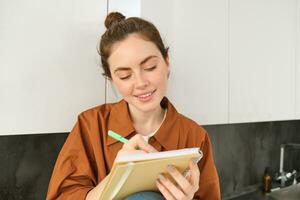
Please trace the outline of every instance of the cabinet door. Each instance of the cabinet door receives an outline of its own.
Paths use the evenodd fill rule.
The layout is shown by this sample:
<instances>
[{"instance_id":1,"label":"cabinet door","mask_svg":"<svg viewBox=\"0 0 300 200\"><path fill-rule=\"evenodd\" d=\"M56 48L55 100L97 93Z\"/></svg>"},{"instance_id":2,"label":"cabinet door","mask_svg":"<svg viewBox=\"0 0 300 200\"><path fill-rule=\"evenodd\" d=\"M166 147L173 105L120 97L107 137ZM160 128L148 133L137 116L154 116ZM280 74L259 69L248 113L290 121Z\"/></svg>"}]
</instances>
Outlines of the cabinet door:
<instances>
[{"instance_id":1,"label":"cabinet door","mask_svg":"<svg viewBox=\"0 0 300 200\"><path fill-rule=\"evenodd\" d=\"M188 1L175 1L174 7L173 28L172 47L171 51L173 54L172 59L172 64L173 70L171 75L170 90L170 96L177 107L179 111L197 121L201 124L219 124L228 122L228 83L226 45L226 1L221 0L205 1L190 0Z\"/></svg>"},{"instance_id":2,"label":"cabinet door","mask_svg":"<svg viewBox=\"0 0 300 200\"><path fill-rule=\"evenodd\" d=\"M0 134L41 133L69 132L73 127L78 114L87 108L104 103L104 83L99 65L99 56L95 48L98 42L99 36L104 30L103 20L106 14L106 0L78 1L67 0L39 1L32 0L24 1L1 0L0 5L0 103Z\"/></svg>"},{"instance_id":3,"label":"cabinet door","mask_svg":"<svg viewBox=\"0 0 300 200\"><path fill-rule=\"evenodd\" d=\"M161 33L163 39L170 48L171 76L170 74L168 96L178 110L178 111L202 124L215 124L228 122L228 78L226 48L226 1L221 0L203 1L193 0L181 1L173 0L163 1L141 0L141 7L140 16L151 21L157 26ZM127 13L129 10L125 8L117 0L109 1L115 9L119 4L119 11Z\"/></svg>"},{"instance_id":4,"label":"cabinet door","mask_svg":"<svg viewBox=\"0 0 300 200\"><path fill-rule=\"evenodd\" d=\"M242 1L238 0L231 0L229 6L230 13L229 20L230 21L229 28L229 71L230 75L229 92L229 101L230 123L258 121L266 121L294 119L295 107L295 48L296 34L295 30L296 18L296 6L297 0L246 0Z\"/></svg>"}]
</instances>

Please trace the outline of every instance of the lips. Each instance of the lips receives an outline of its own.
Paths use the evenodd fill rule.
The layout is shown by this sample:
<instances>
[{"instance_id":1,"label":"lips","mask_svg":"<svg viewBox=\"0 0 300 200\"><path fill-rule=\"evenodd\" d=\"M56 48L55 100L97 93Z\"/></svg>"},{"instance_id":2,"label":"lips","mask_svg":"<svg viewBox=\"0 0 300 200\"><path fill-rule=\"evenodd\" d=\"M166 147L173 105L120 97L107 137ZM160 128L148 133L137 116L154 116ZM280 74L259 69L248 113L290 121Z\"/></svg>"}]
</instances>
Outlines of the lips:
<instances>
[{"instance_id":1,"label":"lips","mask_svg":"<svg viewBox=\"0 0 300 200\"><path fill-rule=\"evenodd\" d=\"M140 98L145 98L153 94L152 93L152 92L149 93L137 96Z\"/></svg>"},{"instance_id":2,"label":"lips","mask_svg":"<svg viewBox=\"0 0 300 200\"><path fill-rule=\"evenodd\" d=\"M149 96L155 92L157 90L153 90L153 91L140 94L136 95L133 96L137 97L145 97Z\"/></svg>"},{"instance_id":3,"label":"lips","mask_svg":"<svg viewBox=\"0 0 300 200\"><path fill-rule=\"evenodd\" d=\"M153 90L155 91L150 92L137 95L133 95L136 97L140 100L143 101L147 101L151 100L153 93L157 90Z\"/></svg>"}]
</instances>

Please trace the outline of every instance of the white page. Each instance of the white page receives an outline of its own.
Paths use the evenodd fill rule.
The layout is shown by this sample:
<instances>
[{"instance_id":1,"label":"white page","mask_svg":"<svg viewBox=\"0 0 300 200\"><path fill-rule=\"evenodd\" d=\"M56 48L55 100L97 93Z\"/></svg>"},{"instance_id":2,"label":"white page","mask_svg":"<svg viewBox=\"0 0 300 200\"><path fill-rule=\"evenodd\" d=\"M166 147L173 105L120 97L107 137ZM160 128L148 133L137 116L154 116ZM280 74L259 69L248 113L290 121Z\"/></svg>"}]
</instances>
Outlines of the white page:
<instances>
[{"instance_id":1,"label":"white page","mask_svg":"<svg viewBox=\"0 0 300 200\"><path fill-rule=\"evenodd\" d=\"M202 157L202 151L198 148L185 148L183 149L175 150L160 152L148 153L142 154L138 154L120 155L121 156L117 157L116 162L120 163L121 162L139 161L144 160L150 160L162 158L167 158L181 156L193 154L198 154L201 159Z\"/></svg>"}]
</instances>

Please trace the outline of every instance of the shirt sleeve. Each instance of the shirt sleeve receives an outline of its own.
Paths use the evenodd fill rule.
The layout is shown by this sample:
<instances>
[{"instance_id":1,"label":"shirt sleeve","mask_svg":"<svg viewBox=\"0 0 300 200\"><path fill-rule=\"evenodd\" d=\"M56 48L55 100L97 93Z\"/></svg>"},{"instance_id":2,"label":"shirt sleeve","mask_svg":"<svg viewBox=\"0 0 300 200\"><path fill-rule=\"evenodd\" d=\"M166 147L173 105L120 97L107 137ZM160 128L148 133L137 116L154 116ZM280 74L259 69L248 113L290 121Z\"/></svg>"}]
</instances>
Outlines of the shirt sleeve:
<instances>
[{"instance_id":1,"label":"shirt sleeve","mask_svg":"<svg viewBox=\"0 0 300 200\"><path fill-rule=\"evenodd\" d=\"M205 137L204 141L201 146L201 149L203 153L203 157L199 163L198 165L200 170L200 177L199 190L195 193L194 198L194 199L209 200L219 200L221 199L220 190L219 179L217 171L214 163L212 149L210 140L207 133L205 133Z\"/></svg>"},{"instance_id":2,"label":"shirt sleeve","mask_svg":"<svg viewBox=\"0 0 300 200\"><path fill-rule=\"evenodd\" d=\"M69 135L60 152L55 165L49 185L46 200L85 200L87 193L96 185L95 177L92 171L92 167L91 163L93 163L92 153L92 148L89 142L89 138L87 133L88 127L79 116L78 121L73 129Z\"/></svg>"}]
</instances>

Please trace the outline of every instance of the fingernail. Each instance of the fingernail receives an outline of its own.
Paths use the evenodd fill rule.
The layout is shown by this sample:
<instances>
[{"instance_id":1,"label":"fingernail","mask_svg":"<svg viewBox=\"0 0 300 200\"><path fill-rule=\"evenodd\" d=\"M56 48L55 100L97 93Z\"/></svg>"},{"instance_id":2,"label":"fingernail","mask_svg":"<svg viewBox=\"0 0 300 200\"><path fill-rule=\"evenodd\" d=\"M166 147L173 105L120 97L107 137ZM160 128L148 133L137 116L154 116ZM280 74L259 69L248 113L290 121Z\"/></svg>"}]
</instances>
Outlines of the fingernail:
<instances>
[{"instance_id":1,"label":"fingernail","mask_svg":"<svg viewBox=\"0 0 300 200\"><path fill-rule=\"evenodd\" d=\"M200 160L200 158L193 158L192 161L194 165L198 165L197 164Z\"/></svg>"},{"instance_id":2,"label":"fingernail","mask_svg":"<svg viewBox=\"0 0 300 200\"><path fill-rule=\"evenodd\" d=\"M191 173L190 170L185 170L183 174L183 175L186 179L190 174Z\"/></svg>"},{"instance_id":3,"label":"fingernail","mask_svg":"<svg viewBox=\"0 0 300 200\"><path fill-rule=\"evenodd\" d=\"M161 174L159 174L159 180L161 181L165 181L167 179Z\"/></svg>"},{"instance_id":4,"label":"fingernail","mask_svg":"<svg viewBox=\"0 0 300 200\"><path fill-rule=\"evenodd\" d=\"M172 165L168 165L167 167L168 171L173 172L175 171L175 167Z\"/></svg>"}]
</instances>

